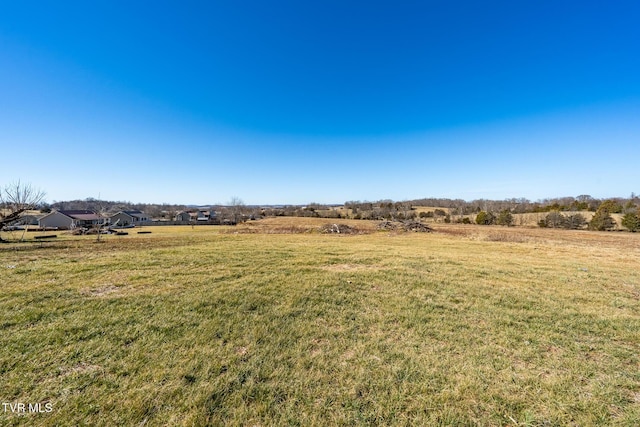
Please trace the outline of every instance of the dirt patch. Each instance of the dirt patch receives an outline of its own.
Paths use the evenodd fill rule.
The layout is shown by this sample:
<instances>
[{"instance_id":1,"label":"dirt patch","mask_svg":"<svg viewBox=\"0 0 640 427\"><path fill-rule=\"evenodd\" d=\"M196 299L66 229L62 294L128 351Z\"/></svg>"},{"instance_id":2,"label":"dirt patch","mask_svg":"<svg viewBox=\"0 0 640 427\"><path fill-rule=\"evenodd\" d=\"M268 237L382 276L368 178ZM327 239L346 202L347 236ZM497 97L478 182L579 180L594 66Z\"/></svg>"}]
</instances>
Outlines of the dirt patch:
<instances>
[{"instance_id":1,"label":"dirt patch","mask_svg":"<svg viewBox=\"0 0 640 427\"><path fill-rule=\"evenodd\" d=\"M353 350L347 350L342 356L343 361L347 361L351 360L356 356L356 352Z\"/></svg>"},{"instance_id":2,"label":"dirt patch","mask_svg":"<svg viewBox=\"0 0 640 427\"><path fill-rule=\"evenodd\" d=\"M368 271L376 271L381 269L377 266L368 265L354 264L333 264L321 267L323 270L335 272L347 272Z\"/></svg>"},{"instance_id":3,"label":"dirt patch","mask_svg":"<svg viewBox=\"0 0 640 427\"><path fill-rule=\"evenodd\" d=\"M324 339L313 339L311 342L311 347L309 351L309 355L313 358L318 356L322 354L324 352L324 348L328 345L328 340Z\"/></svg>"},{"instance_id":4,"label":"dirt patch","mask_svg":"<svg viewBox=\"0 0 640 427\"><path fill-rule=\"evenodd\" d=\"M76 374L84 374L103 371L102 367L98 365L94 365L82 362L72 367L64 368L60 367L60 375L65 376Z\"/></svg>"},{"instance_id":5,"label":"dirt patch","mask_svg":"<svg viewBox=\"0 0 640 427\"><path fill-rule=\"evenodd\" d=\"M119 291L119 287L111 284L107 284L96 288L87 288L80 291L83 295L91 297L101 297L116 293Z\"/></svg>"},{"instance_id":6,"label":"dirt patch","mask_svg":"<svg viewBox=\"0 0 640 427\"><path fill-rule=\"evenodd\" d=\"M500 242L523 243L528 242L530 239L527 237L520 234L505 232L490 232L481 238L481 240L496 242Z\"/></svg>"}]
</instances>

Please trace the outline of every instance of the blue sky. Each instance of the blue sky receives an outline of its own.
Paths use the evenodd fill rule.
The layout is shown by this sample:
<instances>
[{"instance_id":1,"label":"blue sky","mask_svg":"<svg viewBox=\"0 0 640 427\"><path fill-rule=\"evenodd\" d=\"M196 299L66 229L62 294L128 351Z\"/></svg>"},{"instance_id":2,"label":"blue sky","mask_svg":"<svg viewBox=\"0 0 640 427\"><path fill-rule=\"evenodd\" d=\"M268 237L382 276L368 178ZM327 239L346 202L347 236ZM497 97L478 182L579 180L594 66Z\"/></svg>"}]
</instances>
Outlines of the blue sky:
<instances>
[{"instance_id":1,"label":"blue sky","mask_svg":"<svg viewBox=\"0 0 640 427\"><path fill-rule=\"evenodd\" d=\"M640 192L640 5L637 1L596 2L592 1L356 1L233 1L131 2L109 1L4 2L0 7L0 185L20 179L48 192L47 201L93 198L163 203L225 203L235 196L250 204L340 203L349 200L408 199L434 196L464 199L525 197L530 199L587 194L597 197L624 196Z\"/></svg>"}]
</instances>

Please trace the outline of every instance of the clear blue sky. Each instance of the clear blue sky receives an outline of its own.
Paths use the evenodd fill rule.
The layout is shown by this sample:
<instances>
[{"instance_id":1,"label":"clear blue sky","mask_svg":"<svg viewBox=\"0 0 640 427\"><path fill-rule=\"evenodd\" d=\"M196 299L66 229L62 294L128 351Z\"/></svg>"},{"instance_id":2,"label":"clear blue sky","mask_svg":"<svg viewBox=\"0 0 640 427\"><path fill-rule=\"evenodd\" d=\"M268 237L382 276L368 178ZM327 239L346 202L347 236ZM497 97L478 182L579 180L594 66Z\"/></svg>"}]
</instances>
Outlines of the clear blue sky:
<instances>
[{"instance_id":1,"label":"clear blue sky","mask_svg":"<svg viewBox=\"0 0 640 427\"><path fill-rule=\"evenodd\" d=\"M407 199L433 196L468 199L525 197L531 199L589 194L595 197L624 196L640 191L640 2L636 1L289 1L90 1L3 2L0 7L0 184L20 179L48 192L47 201L92 198L138 202L225 203L236 195L249 204L322 202L339 203L349 200Z\"/></svg>"}]
</instances>

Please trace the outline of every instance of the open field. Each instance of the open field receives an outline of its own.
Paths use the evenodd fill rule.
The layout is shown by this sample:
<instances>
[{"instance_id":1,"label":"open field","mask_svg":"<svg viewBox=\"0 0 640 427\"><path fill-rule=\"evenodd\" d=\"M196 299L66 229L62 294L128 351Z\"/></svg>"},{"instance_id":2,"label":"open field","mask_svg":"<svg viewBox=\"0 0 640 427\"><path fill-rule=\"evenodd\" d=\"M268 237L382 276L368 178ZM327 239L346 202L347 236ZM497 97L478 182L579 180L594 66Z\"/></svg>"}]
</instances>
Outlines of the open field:
<instances>
[{"instance_id":1,"label":"open field","mask_svg":"<svg viewBox=\"0 0 640 427\"><path fill-rule=\"evenodd\" d=\"M434 224L434 234L375 232L376 223L294 218L274 218L233 227L144 227L153 233L106 237L98 244L93 236L62 235L44 243L0 244L0 403L50 404L50 413L15 414L0 407L0 425L484 425L538 426L547 425L640 425L640 233L614 233ZM317 227L330 222L348 223L368 233L351 235L318 234Z\"/></svg>"}]
</instances>

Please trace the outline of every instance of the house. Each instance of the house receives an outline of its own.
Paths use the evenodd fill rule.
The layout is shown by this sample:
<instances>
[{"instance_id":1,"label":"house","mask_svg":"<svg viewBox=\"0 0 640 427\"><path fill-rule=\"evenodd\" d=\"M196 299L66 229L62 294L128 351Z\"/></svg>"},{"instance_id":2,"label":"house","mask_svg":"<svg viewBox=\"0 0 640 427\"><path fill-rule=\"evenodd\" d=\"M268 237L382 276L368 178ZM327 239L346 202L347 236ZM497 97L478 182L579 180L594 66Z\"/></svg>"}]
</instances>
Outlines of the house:
<instances>
[{"instance_id":1,"label":"house","mask_svg":"<svg viewBox=\"0 0 640 427\"><path fill-rule=\"evenodd\" d=\"M121 211L115 214L110 217L110 223L113 225L122 226L139 225L149 220L147 216L142 212L138 210L132 210L128 211Z\"/></svg>"},{"instance_id":2,"label":"house","mask_svg":"<svg viewBox=\"0 0 640 427\"><path fill-rule=\"evenodd\" d=\"M199 210L197 213L197 221L209 221L214 219L215 217L215 212L212 210Z\"/></svg>"},{"instance_id":3,"label":"house","mask_svg":"<svg viewBox=\"0 0 640 427\"><path fill-rule=\"evenodd\" d=\"M50 213L41 217L38 221L39 227L44 228L73 229L75 228L90 227L105 223L107 219L102 217L94 211L84 210L55 210Z\"/></svg>"},{"instance_id":4,"label":"house","mask_svg":"<svg viewBox=\"0 0 640 427\"><path fill-rule=\"evenodd\" d=\"M191 220L191 216L189 212L183 211L182 211L175 215L175 221L180 222L188 222Z\"/></svg>"},{"instance_id":5,"label":"house","mask_svg":"<svg viewBox=\"0 0 640 427\"><path fill-rule=\"evenodd\" d=\"M16 225L30 225L37 226L38 224L38 220L45 215L27 214L25 215L20 216L20 218L16 221Z\"/></svg>"}]
</instances>

